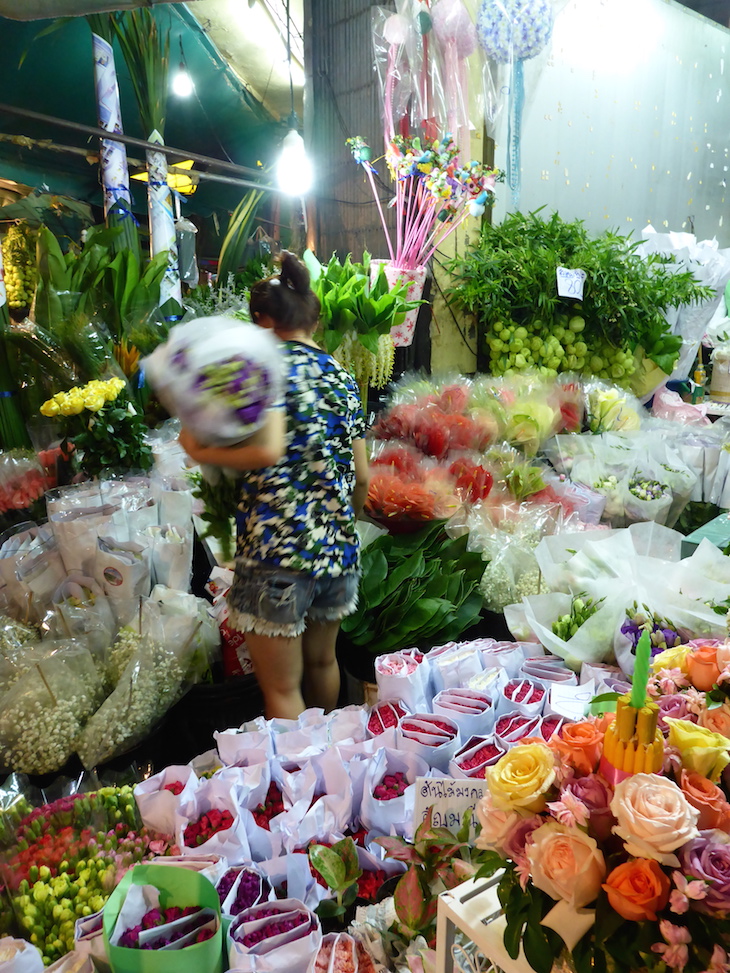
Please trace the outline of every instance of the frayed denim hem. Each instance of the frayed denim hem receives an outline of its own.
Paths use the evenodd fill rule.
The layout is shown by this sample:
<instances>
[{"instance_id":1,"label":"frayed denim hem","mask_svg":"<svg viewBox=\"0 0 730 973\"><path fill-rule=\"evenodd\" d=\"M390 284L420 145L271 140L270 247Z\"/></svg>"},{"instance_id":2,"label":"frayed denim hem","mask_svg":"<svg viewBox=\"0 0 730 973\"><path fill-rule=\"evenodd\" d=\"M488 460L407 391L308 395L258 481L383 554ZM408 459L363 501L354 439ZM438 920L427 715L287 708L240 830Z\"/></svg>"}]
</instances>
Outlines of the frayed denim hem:
<instances>
[{"instance_id":1,"label":"frayed denim hem","mask_svg":"<svg viewBox=\"0 0 730 973\"><path fill-rule=\"evenodd\" d=\"M329 621L339 621L352 614L356 611L358 602L357 596L344 606L325 608L310 608L307 617L316 622Z\"/></svg>"},{"instance_id":2,"label":"frayed denim hem","mask_svg":"<svg viewBox=\"0 0 730 973\"><path fill-rule=\"evenodd\" d=\"M229 607L229 625L237 631L245 633L249 632L268 637L281 637L296 638L304 632L305 626L305 620L290 624L284 624L273 622L258 618L250 613L241 612Z\"/></svg>"}]
</instances>

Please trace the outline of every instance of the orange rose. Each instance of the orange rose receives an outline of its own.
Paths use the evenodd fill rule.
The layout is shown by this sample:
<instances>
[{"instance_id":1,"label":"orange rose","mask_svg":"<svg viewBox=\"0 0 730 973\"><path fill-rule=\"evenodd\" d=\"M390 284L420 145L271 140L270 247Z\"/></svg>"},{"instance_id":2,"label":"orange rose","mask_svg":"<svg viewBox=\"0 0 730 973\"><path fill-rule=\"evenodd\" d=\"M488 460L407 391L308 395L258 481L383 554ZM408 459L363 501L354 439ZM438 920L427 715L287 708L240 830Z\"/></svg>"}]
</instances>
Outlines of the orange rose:
<instances>
[{"instance_id":1,"label":"orange rose","mask_svg":"<svg viewBox=\"0 0 730 973\"><path fill-rule=\"evenodd\" d=\"M658 912L667 904L671 885L670 880L655 860L636 858L616 867L608 876L602 888L606 891L610 906L625 920L635 922L646 920L656 921Z\"/></svg>"},{"instance_id":2,"label":"orange rose","mask_svg":"<svg viewBox=\"0 0 730 973\"><path fill-rule=\"evenodd\" d=\"M571 724L564 724L558 733L553 736L549 743L550 747L556 751L563 760L581 774L586 775L594 772L596 768L602 752L604 731L597 723L585 721Z\"/></svg>"},{"instance_id":3,"label":"orange rose","mask_svg":"<svg viewBox=\"0 0 730 973\"><path fill-rule=\"evenodd\" d=\"M730 805L726 800L721 789L699 773L682 770L680 781L681 789L689 803L701 813L697 825L699 831L718 829L730 833Z\"/></svg>"},{"instance_id":4,"label":"orange rose","mask_svg":"<svg viewBox=\"0 0 730 973\"><path fill-rule=\"evenodd\" d=\"M717 645L709 642L700 644L688 655L686 660L689 679L694 687L701 691L709 691L715 683L720 673L717 663Z\"/></svg>"}]
</instances>

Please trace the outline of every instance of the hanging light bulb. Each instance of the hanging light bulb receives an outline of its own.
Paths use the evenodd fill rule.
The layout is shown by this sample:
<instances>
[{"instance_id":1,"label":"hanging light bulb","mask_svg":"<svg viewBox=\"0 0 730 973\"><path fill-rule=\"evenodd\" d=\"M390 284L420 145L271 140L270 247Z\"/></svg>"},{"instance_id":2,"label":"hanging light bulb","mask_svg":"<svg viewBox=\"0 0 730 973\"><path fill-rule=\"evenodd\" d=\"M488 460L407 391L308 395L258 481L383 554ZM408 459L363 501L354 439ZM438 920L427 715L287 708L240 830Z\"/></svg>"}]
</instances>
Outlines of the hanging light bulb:
<instances>
[{"instance_id":1,"label":"hanging light bulb","mask_svg":"<svg viewBox=\"0 0 730 973\"><path fill-rule=\"evenodd\" d=\"M312 167L306 152L303 139L298 130L296 115L293 111L289 117L289 130L282 143L281 153L277 162L276 171L277 182L282 192L294 196L305 196L312 187Z\"/></svg>"},{"instance_id":2,"label":"hanging light bulb","mask_svg":"<svg viewBox=\"0 0 730 973\"><path fill-rule=\"evenodd\" d=\"M286 1L287 59L289 74L291 110L288 120L288 131L282 142L281 152L276 167L277 182L282 192L292 196L305 196L311 188L313 180L313 172L311 163L307 156L303 139L298 129L298 120L294 107L293 79L290 34L290 17L289 0Z\"/></svg>"},{"instance_id":3,"label":"hanging light bulb","mask_svg":"<svg viewBox=\"0 0 730 973\"><path fill-rule=\"evenodd\" d=\"M185 60L182 45L182 37L179 38L180 50L180 60L178 70L173 78L172 85L172 92L179 97L188 97L192 95L195 89L194 83L188 71Z\"/></svg>"}]
</instances>

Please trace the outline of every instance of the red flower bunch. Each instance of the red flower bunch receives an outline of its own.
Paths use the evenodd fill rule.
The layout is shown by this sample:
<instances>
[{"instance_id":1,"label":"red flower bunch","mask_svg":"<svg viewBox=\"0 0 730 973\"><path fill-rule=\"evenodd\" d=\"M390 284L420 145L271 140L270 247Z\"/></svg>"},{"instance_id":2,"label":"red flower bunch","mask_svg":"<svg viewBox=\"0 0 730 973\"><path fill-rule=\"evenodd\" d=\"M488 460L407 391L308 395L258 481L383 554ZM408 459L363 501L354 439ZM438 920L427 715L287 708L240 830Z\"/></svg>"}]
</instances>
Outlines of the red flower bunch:
<instances>
[{"instance_id":1,"label":"red flower bunch","mask_svg":"<svg viewBox=\"0 0 730 973\"><path fill-rule=\"evenodd\" d=\"M183 790L185 785L180 781L175 781L168 784L164 785L163 790L171 792L173 795L177 796L181 794Z\"/></svg>"},{"instance_id":2,"label":"red flower bunch","mask_svg":"<svg viewBox=\"0 0 730 973\"><path fill-rule=\"evenodd\" d=\"M404 773L399 771L392 774L386 774L383 778L380 784L375 787L373 793L375 798L382 801L391 800L403 796L408 785L408 782Z\"/></svg>"},{"instance_id":3,"label":"red flower bunch","mask_svg":"<svg viewBox=\"0 0 730 973\"><path fill-rule=\"evenodd\" d=\"M252 813L257 825L267 830L270 830L270 820L277 815L284 811L284 805L281 791L276 784L272 781L269 786L264 803L259 805Z\"/></svg>"},{"instance_id":4,"label":"red flower bunch","mask_svg":"<svg viewBox=\"0 0 730 973\"><path fill-rule=\"evenodd\" d=\"M469 503L476 503L488 497L493 485L493 475L482 466L470 462L463 457L454 461L449 468L449 472L455 479L455 491Z\"/></svg>"},{"instance_id":5,"label":"red flower bunch","mask_svg":"<svg viewBox=\"0 0 730 973\"><path fill-rule=\"evenodd\" d=\"M32 467L25 470L21 475L11 476L4 480L0 481L0 515L12 510L24 510L30 507L37 500L44 496L46 489L46 478L40 469Z\"/></svg>"},{"instance_id":6,"label":"red flower bunch","mask_svg":"<svg viewBox=\"0 0 730 973\"><path fill-rule=\"evenodd\" d=\"M454 727L428 714L419 715L412 721L404 719L401 723L401 729L406 735L414 733L421 734L438 738L438 743L453 739L456 735L456 731Z\"/></svg>"},{"instance_id":7,"label":"red flower bunch","mask_svg":"<svg viewBox=\"0 0 730 973\"><path fill-rule=\"evenodd\" d=\"M192 822L185 827L184 834L184 843L186 847L196 847L202 845L218 832L230 829L234 822L234 818L231 812L227 810L222 811L214 809L202 815L197 822Z\"/></svg>"},{"instance_id":8,"label":"red flower bunch","mask_svg":"<svg viewBox=\"0 0 730 973\"><path fill-rule=\"evenodd\" d=\"M357 893L358 897L369 902L374 902L381 886L386 879L386 874L383 870L379 869L375 871L363 871L362 875L357 879Z\"/></svg>"},{"instance_id":9,"label":"red flower bunch","mask_svg":"<svg viewBox=\"0 0 730 973\"><path fill-rule=\"evenodd\" d=\"M383 701L375 706L370 715L368 723L368 730L374 735L378 735L384 732L388 728L396 726L399 720L406 715L406 711L399 701Z\"/></svg>"},{"instance_id":10,"label":"red flower bunch","mask_svg":"<svg viewBox=\"0 0 730 973\"><path fill-rule=\"evenodd\" d=\"M401 445L397 446L393 445L388 447L371 460L371 467L379 472L388 472L405 480L419 482L423 480L423 472L417 457L411 449Z\"/></svg>"},{"instance_id":11,"label":"red flower bunch","mask_svg":"<svg viewBox=\"0 0 730 973\"><path fill-rule=\"evenodd\" d=\"M492 742L487 742L472 754L468 756L457 757L456 762L460 769L469 776L471 776L471 771L480 771L480 776L484 776L483 769L492 761L501 756L504 751Z\"/></svg>"},{"instance_id":12,"label":"red flower bunch","mask_svg":"<svg viewBox=\"0 0 730 973\"><path fill-rule=\"evenodd\" d=\"M414 427L419 411L419 406L412 404L401 404L381 413L371 430L373 437L382 440L396 439L402 442L410 439L413 433Z\"/></svg>"},{"instance_id":13,"label":"red flower bunch","mask_svg":"<svg viewBox=\"0 0 730 973\"><path fill-rule=\"evenodd\" d=\"M509 682L503 691L505 697L515 703L523 703L527 704L540 702L543 698L545 694L545 690L540 686L527 680L518 680L516 679Z\"/></svg>"},{"instance_id":14,"label":"red flower bunch","mask_svg":"<svg viewBox=\"0 0 730 973\"><path fill-rule=\"evenodd\" d=\"M517 714L513 715L506 715L497 720L495 727L495 734L505 740L511 742L515 742L523 737L528 736L537 728L540 721L540 717L527 717Z\"/></svg>"},{"instance_id":15,"label":"red flower bunch","mask_svg":"<svg viewBox=\"0 0 730 973\"><path fill-rule=\"evenodd\" d=\"M310 916L306 912L298 911L287 918L280 918L276 921L272 921L259 928L244 935L240 940L248 949L262 941L284 933L311 922ZM276 908L269 908L258 911L250 916L251 920L255 919L270 918L274 920L282 915L281 910Z\"/></svg>"}]
</instances>

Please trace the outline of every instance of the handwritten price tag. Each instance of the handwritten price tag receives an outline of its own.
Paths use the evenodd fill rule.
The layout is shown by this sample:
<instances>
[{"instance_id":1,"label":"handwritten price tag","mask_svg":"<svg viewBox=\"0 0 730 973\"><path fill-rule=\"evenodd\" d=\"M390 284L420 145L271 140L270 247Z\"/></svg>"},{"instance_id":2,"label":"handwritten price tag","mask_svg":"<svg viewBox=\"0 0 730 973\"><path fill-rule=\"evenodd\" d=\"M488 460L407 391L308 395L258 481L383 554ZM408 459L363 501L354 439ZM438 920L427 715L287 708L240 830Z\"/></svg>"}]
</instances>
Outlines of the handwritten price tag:
<instances>
[{"instance_id":1,"label":"handwritten price tag","mask_svg":"<svg viewBox=\"0 0 730 973\"><path fill-rule=\"evenodd\" d=\"M426 815L429 807L433 807L432 826L437 827L444 827L455 833L461 828L465 813L469 809L473 811L477 803L485 794L487 785L485 780L473 779L431 778L417 777L416 782L416 793L414 809L414 822L416 828Z\"/></svg>"},{"instance_id":2,"label":"handwritten price tag","mask_svg":"<svg viewBox=\"0 0 730 973\"><path fill-rule=\"evenodd\" d=\"M563 267L557 267L557 287L559 296L579 300L583 300L583 293L584 285L587 275L585 271L578 269L571 269Z\"/></svg>"}]
</instances>

